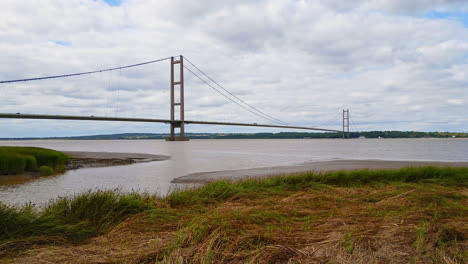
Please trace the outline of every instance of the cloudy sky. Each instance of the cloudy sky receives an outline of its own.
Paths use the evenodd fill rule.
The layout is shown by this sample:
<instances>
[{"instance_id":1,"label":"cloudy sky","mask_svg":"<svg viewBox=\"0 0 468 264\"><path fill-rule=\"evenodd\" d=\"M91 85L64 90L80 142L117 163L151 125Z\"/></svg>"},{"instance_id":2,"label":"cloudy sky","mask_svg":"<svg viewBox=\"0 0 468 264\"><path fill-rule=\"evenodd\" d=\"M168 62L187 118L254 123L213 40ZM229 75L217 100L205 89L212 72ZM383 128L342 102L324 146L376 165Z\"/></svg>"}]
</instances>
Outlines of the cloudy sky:
<instances>
[{"instance_id":1,"label":"cloudy sky","mask_svg":"<svg viewBox=\"0 0 468 264\"><path fill-rule=\"evenodd\" d=\"M146 0L1 0L0 8L0 80L5 80L89 71L126 65L182 54L229 91L264 113L294 125L340 129L341 109L350 109L352 130L468 131L468 1L462 0L314 0L273 0L269 1L233 0L220 1ZM169 61L128 69L70 78L6 84L0 84L0 112L160 118L169 119ZM167 124L153 124L70 121L10 120L0 120L0 137L57 136L135 132L168 133ZM219 94L185 70L186 119L256 123L273 123L245 110ZM280 131L274 129L188 125L187 132L241 132Z\"/></svg>"}]
</instances>

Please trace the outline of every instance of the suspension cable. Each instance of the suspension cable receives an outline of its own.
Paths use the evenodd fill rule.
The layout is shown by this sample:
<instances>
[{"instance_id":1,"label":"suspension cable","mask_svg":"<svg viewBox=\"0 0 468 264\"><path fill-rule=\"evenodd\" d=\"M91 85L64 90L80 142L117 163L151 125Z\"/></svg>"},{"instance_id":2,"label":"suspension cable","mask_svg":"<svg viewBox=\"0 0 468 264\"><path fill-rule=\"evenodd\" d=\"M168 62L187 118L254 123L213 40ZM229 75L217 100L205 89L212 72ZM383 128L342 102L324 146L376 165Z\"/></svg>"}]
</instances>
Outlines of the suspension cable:
<instances>
[{"instance_id":1,"label":"suspension cable","mask_svg":"<svg viewBox=\"0 0 468 264\"><path fill-rule=\"evenodd\" d=\"M186 57L184 57L184 59L200 72L219 87L232 96L238 100L252 109L271 119L275 120L276 123L289 124L289 123L283 121L273 117L263 112L251 105L247 103L229 91L213 79L203 71L195 65Z\"/></svg>"},{"instance_id":2,"label":"suspension cable","mask_svg":"<svg viewBox=\"0 0 468 264\"><path fill-rule=\"evenodd\" d=\"M20 79L14 80L10 80L0 81L0 84L7 83L23 82L41 80L48 79L61 78L74 76L85 75L96 73L111 71L123 69L140 66L154 63L170 59L172 57L166 57L168 58L164 58L145 62L130 65L112 68L86 72L67 74L63 75L49 76L33 78Z\"/></svg>"},{"instance_id":3,"label":"suspension cable","mask_svg":"<svg viewBox=\"0 0 468 264\"><path fill-rule=\"evenodd\" d=\"M341 113L340 112L336 114L338 115L335 115L334 119L330 119L330 120L314 125L317 126L326 126L331 125L335 122L341 117Z\"/></svg>"},{"instance_id":4,"label":"suspension cable","mask_svg":"<svg viewBox=\"0 0 468 264\"><path fill-rule=\"evenodd\" d=\"M185 70L186 69L203 82L211 88L234 103L248 111L264 119L277 123L280 123L273 119L263 116L242 105L236 101L231 98L227 96L215 87L213 86L209 83L194 72L189 68L184 65Z\"/></svg>"}]
</instances>

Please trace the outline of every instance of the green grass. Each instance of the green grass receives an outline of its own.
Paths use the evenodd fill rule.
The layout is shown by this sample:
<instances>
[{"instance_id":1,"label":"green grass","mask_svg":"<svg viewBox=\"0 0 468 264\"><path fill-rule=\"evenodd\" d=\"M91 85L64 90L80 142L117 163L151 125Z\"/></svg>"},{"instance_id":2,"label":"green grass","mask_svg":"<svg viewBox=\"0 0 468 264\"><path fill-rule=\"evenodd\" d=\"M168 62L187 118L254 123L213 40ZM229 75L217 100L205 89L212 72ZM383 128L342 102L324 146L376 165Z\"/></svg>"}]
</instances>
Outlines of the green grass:
<instances>
[{"instance_id":1,"label":"green grass","mask_svg":"<svg viewBox=\"0 0 468 264\"><path fill-rule=\"evenodd\" d=\"M39 211L30 206L20 208L7 206L0 203L0 243L12 240L25 239L41 236L59 236L74 241L78 241L107 232L111 228L125 219L129 216L145 212L148 221L174 222L178 220L180 214L187 217L191 215L208 212L212 207L233 199L265 199L265 205L275 205L268 201L269 197L281 197L291 195L299 191L330 190L330 195L333 195L333 186L343 187L376 186L387 186L391 184L424 184L421 188L425 189L429 186L456 187L468 187L468 168L453 168L421 167L419 168L405 168L397 170L364 170L321 173L304 173L287 176L279 176L262 179L250 179L234 182L224 180L211 183L197 189L183 190L177 190L163 198L142 194L131 193L127 194L116 191L97 191L84 193L71 198L61 198L53 202L43 210ZM289 221L294 222L308 215L294 214L289 220L279 212L259 209L246 215L238 214L232 215L231 219L249 224L258 224L264 221L271 222L271 226L267 226L266 233L270 233ZM204 225L202 220L191 223L199 230L194 234L200 237L211 229ZM321 199L316 203L317 207L329 201ZM351 251L349 244L350 238L345 237L346 247ZM452 199L458 200L467 198L457 196ZM426 199L420 202L432 203ZM165 208L171 208L170 214Z\"/></svg>"},{"instance_id":2,"label":"green grass","mask_svg":"<svg viewBox=\"0 0 468 264\"><path fill-rule=\"evenodd\" d=\"M343 245L346 249L348 253L348 254L352 254L354 250L354 245L352 241L352 236L350 232L348 231L346 231L344 235L344 238Z\"/></svg>"},{"instance_id":3,"label":"green grass","mask_svg":"<svg viewBox=\"0 0 468 264\"><path fill-rule=\"evenodd\" d=\"M226 180L222 180L210 183L201 188L192 190L176 190L166 197L171 206L192 206L195 204L208 204L226 200L239 195L251 197L267 196L272 195L283 195L300 190L311 188L327 188L327 186L352 187L357 187L365 185L377 185L395 183L429 183L447 186L468 186L468 168L434 167L411 167L394 170L361 170L318 173L311 172L260 179L249 179L236 182L231 182Z\"/></svg>"},{"instance_id":4,"label":"green grass","mask_svg":"<svg viewBox=\"0 0 468 264\"><path fill-rule=\"evenodd\" d=\"M39 170L42 177L43 176L49 176L53 174L54 172L52 168L48 166L41 166Z\"/></svg>"},{"instance_id":5,"label":"green grass","mask_svg":"<svg viewBox=\"0 0 468 264\"><path fill-rule=\"evenodd\" d=\"M66 154L58 151L48 149L32 147L12 147L2 146L0 149L0 174L18 174L27 171L40 171L42 175L43 170L46 175L51 173L49 169L39 169L43 166L49 167L55 172L63 172L65 169L65 164L68 162L69 158Z\"/></svg>"},{"instance_id":6,"label":"green grass","mask_svg":"<svg viewBox=\"0 0 468 264\"><path fill-rule=\"evenodd\" d=\"M427 222L423 222L417 227L416 231L417 235L415 243L415 246L418 251L420 251L423 249L425 240L426 233L428 229L429 225L429 223Z\"/></svg>"},{"instance_id":7,"label":"green grass","mask_svg":"<svg viewBox=\"0 0 468 264\"><path fill-rule=\"evenodd\" d=\"M100 234L108 230L108 228L124 220L128 216L155 208L152 203L154 197L138 194L123 194L117 191L98 191L96 192L88 192L71 198L60 198L52 203L42 211L39 211L30 206L26 206L21 208L10 207L0 204L0 243L8 240L38 236L60 236L75 241Z\"/></svg>"}]
</instances>

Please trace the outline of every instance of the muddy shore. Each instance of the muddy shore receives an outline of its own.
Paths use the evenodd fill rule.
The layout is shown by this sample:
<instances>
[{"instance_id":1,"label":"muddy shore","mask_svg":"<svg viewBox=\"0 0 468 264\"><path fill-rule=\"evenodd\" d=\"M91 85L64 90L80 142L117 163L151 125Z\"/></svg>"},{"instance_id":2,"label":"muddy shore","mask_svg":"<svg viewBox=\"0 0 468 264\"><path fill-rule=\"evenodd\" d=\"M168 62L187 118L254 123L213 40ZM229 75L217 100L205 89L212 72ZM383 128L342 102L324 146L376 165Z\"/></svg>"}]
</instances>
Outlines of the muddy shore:
<instances>
[{"instance_id":1,"label":"muddy shore","mask_svg":"<svg viewBox=\"0 0 468 264\"><path fill-rule=\"evenodd\" d=\"M135 153L126 153L104 152L88 152L68 151L63 152L70 156L69 162L66 167L67 170L74 169L85 168L98 167L109 166L126 165L136 163L144 162L159 161L166 160L170 158L169 156L147 154Z\"/></svg>"},{"instance_id":2,"label":"muddy shore","mask_svg":"<svg viewBox=\"0 0 468 264\"><path fill-rule=\"evenodd\" d=\"M179 177L171 181L174 183L181 183L202 184L221 179L237 180L245 178L255 178L281 174L289 174L313 171L318 172L322 172L344 170L367 169L396 169L406 167L433 166L446 167L468 167L468 162L446 162L424 161L398 161L376 160L332 160L330 161L326 161L306 162L301 164L288 166L265 167L261 168L246 169L225 171L219 171L195 173L180 177Z\"/></svg>"}]
</instances>

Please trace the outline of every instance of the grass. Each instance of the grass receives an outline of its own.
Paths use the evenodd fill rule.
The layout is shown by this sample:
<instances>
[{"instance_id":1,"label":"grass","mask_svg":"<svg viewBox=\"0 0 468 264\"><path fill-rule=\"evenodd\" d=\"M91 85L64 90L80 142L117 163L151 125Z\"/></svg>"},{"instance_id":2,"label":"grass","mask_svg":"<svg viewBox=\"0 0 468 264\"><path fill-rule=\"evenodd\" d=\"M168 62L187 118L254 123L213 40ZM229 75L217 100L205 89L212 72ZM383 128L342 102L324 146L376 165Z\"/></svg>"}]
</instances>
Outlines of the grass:
<instances>
[{"instance_id":1,"label":"grass","mask_svg":"<svg viewBox=\"0 0 468 264\"><path fill-rule=\"evenodd\" d=\"M26 206L20 209L3 205L0 204L0 231L0 241L3 242L13 239L22 239L37 236L60 236L71 241L77 241L106 232L108 228L122 221L127 216L155 208L152 203L153 198L147 195L134 194L122 194L117 191L98 191L96 192L88 192L77 196L72 199L64 198L60 198L52 203L41 212L30 206Z\"/></svg>"},{"instance_id":2,"label":"grass","mask_svg":"<svg viewBox=\"0 0 468 264\"><path fill-rule=\"evenodd\" d=\"M54 171L51 167L47 166L41 166L39 169L41 176L48 176L53 175Z\"/></svg>"},{"instance_id":3,"label":"grass","mask_svg":"<svg viewBox=\"0 0 468 264\"><path fill-rule=\"evenodd\" d=\"M60 263L72 259L78 263L97 262L105 256L108 263L268 263L275 262L305 263L322 262L339 263L343 262L414 263L466 263L468 259L468 231L466 224L468 217L468 168L421 167L396 170L363 170L348 172L309 173L233 182L217 181L196 189L175 191L163 198L154 196L110 191L89 192L70 198L57 199L41 212L30 206L19 208L0 205L0 261L31 262L39 255L48 261Z\"/></svg>"},{"instance_id":4,"label":"grass","mask_svg":"<svg viewBox=\"0 0 468 264\"><path fill-rule=\"evenodd\" d=\"M241 194L250 197L266 197L270 195L285 194L311 188L327 188L327 186L352 187L357 187L365 185L375 185L388 184L397 182L406 183L429 183L447 186L466 186L468 179L468 168L434 167L409 167L397 170L367 170L344 171L320 173L303 173L292 175L287 175L261 179L249 179L233 183L226 180L217 181L209 184L199 189L174 191L166 198L171 206L178 206L200 204L208 204L226 200L230 198Z\"/></svg>"},{"instance_id":5,"label":"grass","mask_svg":"<svg viewBox=\"0 0 468 264\"><path fill-rule=\"evenodd\" d=\"M68 162L69 158L66 154L58 151L48 149L32 147L12 147L2 146L0 149L0 174L6 175L7 174L19 174L26 171L31 172L39 171L43 175L51 175L49 174L64 172L66 163Z\"/></svg>"},{"instance_id":6,"label":"grass","mask_svg":"<svg viewBox=\"0 0 468 264\"><path fill-rule=\"evenodd\" d=\"M429 226L429 223L427 222L423 222L418 226L416 231L417 235L416 237L415 246L418 251L422 250L424 248L425 236Z\"/></svg>"},{"instance_id":7,"label":"grass","mask_svg":"<svg viewBox=\"0 0 468 264\"><path fill-rule=\"evenodd\" d=\"M352 242L352 236L350 232L346 231L345 230L343 245L346 249L348 253L348 254L352 254L353 250L354 250L354 246Z\"/></svg>"}]
</instances>

